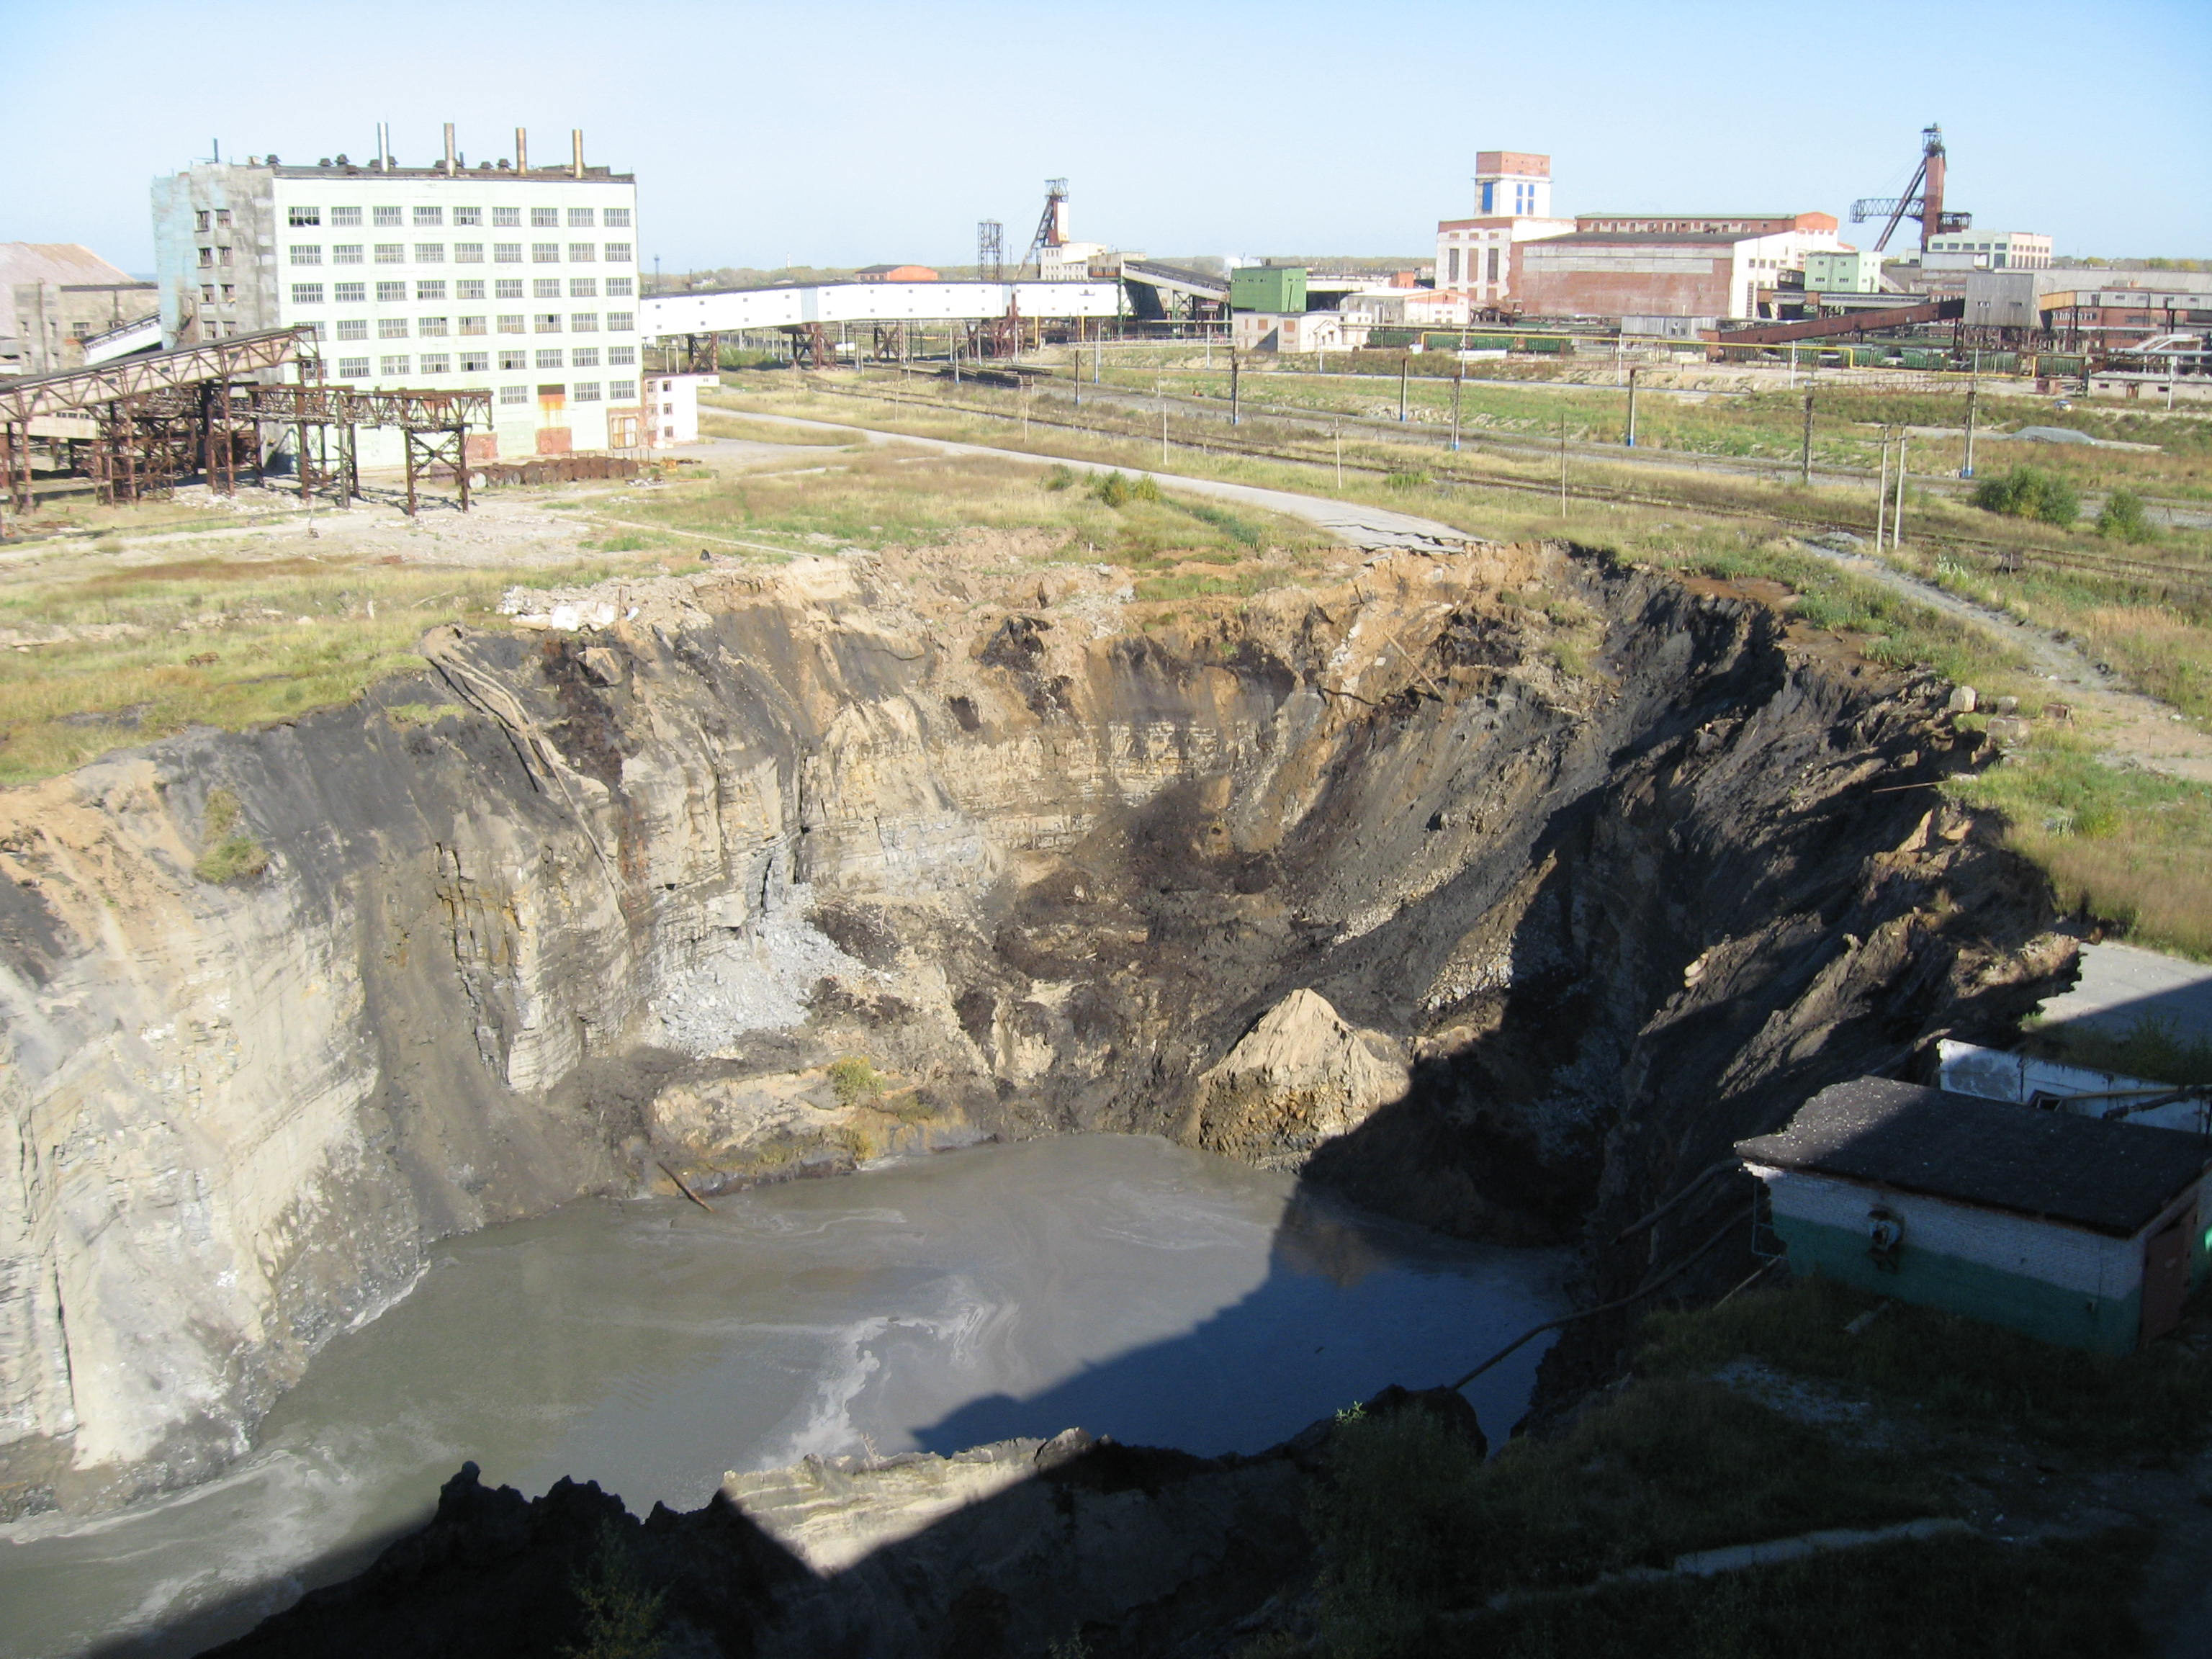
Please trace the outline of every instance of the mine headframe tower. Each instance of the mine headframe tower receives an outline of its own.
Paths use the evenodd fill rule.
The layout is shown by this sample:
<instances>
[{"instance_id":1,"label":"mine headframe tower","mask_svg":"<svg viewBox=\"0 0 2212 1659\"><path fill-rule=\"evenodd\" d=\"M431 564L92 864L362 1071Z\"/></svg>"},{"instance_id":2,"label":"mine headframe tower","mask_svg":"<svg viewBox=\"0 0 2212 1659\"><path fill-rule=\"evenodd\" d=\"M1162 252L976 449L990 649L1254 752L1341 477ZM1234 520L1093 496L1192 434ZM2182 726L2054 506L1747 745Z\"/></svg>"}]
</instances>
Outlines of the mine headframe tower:
<instances>
[{"instance_id":1,"label":"mine headframe tower","mask_svg":"<svg viewBox=\"0 0 2212 1659\"><path fill-rule=\"evenodd\" d=\"M1066 243L1068 181L1065 177L1047 179L1047 198L1042 215L1019 268L1026 271L1034 263L1040 278L1042 274L1041 251L1048 247L1060 247Z\"/></svg>"},{"instance_id":2,"label":"mine headframe tower","mask_svg":"<svg viewBox=\"0 0 2212 1659\"><path fill-rule=\"evenodd\" d=\"M1900 197L1884 198L1860 198L1852 204L1851 219L1856 224L1878 216L1887 216L1884 228L1875 245L1875 252L1882 252L1905 217L1917 217L1920 224L1920 249L1925 253L1934 236L1966 230L1972 226L1972 213L1944 209L1946 153L1940 126L1931 124L1923 131L1923 150L1912 179Z\"/></svg>"}]
</instances>

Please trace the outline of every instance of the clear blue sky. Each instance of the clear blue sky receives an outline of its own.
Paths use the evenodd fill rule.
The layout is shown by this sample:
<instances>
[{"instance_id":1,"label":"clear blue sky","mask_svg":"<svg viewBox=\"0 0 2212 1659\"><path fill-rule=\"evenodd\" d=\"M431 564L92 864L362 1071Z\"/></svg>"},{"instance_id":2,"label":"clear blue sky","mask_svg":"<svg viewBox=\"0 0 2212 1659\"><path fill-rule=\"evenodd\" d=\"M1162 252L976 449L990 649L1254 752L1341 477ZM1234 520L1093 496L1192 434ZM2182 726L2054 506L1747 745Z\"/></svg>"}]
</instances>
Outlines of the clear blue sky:
<instances>
[{"instance_id":1,"label":"clear blue sky","mask_svg":"<svg viewBox=\"0 0 2212 1659\"><path fill-rule=\"evenodd\" d=\"M2212 257L2212 0L2112 0L2096 5L1943 0L1816 7L1593 0L1553 4L1333 3L867 4L685 3L659 0L225 8L93 1L0 0L10 86L0 117L11 166L0 199L0 240L81 241L133 270L150 263L147 181L222 146L226 156L275 151L289 161L371 152L374 123L389 119L403 162L434 160L448 118L471 159L508 154L514 126L527 125L537 158L564 156L570 127L586 129L588 158L639 175L641 254L666 266L969 260L977 218L1002 219L1012 253L1028 245L1048 174L1071 178L1076 234L1153 253L1427 252L1437 219L1468 213L1475 150L1519 148L1553 155L1558 210L1830 210L1904 185L1924 123L1941 122L1952 153L1952 200L1987 228L2050 231L2062 252Z\"/></svg>"}]
</instances>

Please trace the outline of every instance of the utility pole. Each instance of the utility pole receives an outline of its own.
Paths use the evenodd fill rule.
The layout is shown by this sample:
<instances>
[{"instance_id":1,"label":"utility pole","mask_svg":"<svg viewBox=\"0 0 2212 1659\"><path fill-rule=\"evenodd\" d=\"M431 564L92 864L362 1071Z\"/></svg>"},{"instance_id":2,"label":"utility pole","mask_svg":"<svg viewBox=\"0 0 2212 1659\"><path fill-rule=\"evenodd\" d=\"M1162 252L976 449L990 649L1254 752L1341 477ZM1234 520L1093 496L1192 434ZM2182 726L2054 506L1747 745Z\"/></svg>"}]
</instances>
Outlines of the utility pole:
<instances>
[{"instance_id":1,"label":"utility pole","mask_svg":"<svg viewBox=\"0 0 2212 1659\"><path fill-rule=\"evenodd\" d=\"M1334 430L1336 483L1340 491L1343 487L1343 477L1342 438L1341 427L1338 426Z\"/></svg>"},{"instance_id":2,"label":"utility pole","mask_svg":"<svg viewBox=\"0 0 2212 1659\"><path fill-rule=\"evenodd\" d=\"M1158 401L1161 427L1161 464L1164 470L1167 466L1169 452L1168 425L1168 409L1164 398L1163 380L1156 379L1156 398Z\"/></svg>"},{"instance_id":3,"label":"utility pole","mask_svg":"<svg viewBox=\"0 0 2212 1659\"><path fill-rule=\"evenodd\" d=\"M1627 370L1627 420L1626 439L1626 447L1633 447L1637 445L1638 382L1638 368L1632 366Z\"/></svg>"},{"instance_id":4,"label":"utility pole","mask_svg":"<svg viewBox=\"0 0 2212 1659\"><path fill-rule=\"evenodd\" d=\"M1964 463L1960 475L1962 479L1971 480L1974 476L1974 447L1978 386L1970 383L1966 408L1965 445Z\"/></svg>"},{"instance_id":5,"label":"utility pole","mask_svg":"<svg viewBox=\"0 0 2212 1659\"><path fill-rule=\"evenodd\" d=\"M1886 545L1887 514L1889 487L1890 439L1888 429L1885 428L1882 434L1880 481L1878 484L1877 502L1876 548L1878 554Z\"/></svg>"},{"instance_id":6,"label":"utility pole","mask_svg":"<svg viewBox=\"0 0 2212 1659\"><path fill-rule=\"evenodd\" d=\"M1231 411L1232 426L1241 425L1240 378L1241 368L1239 356L1232 343L1230 348Z\"/></svg>"},{"instance_id":7,"label":"utility pole","mask_svg":"<svg viewBox=\"0 0 2212 1659\"><path fill-rule=\"evenodd\" d=\"M1401 380L1398 419L1401 424L1407 421L1407 403L1410 353L1401 354Z\"/></svg>"},{"instance_id":8,"label":"utility pole","mask_svg":"<svg viewBox=\"0 0 2212 1659\"><path fill-rule=\"evenodd\" d=\"M1560 512L1563 519L1566 516L1568 495L1567 474L1568 462L1566 411L1563 405L1560 412L1559 468Z\"/></svg>"},{"instance_id":9,"label":"utility pole","mask_svg":"<svg viewBox=\"0 0 2212 1659\"><path fill-rule=\"evenodd\" d=\"M1450 448L1455 453L1461 447L1462 399L1465 370L1464 362L1458 363L1453 386L1451 412L1451 432Z\"/></svg>"},{"instance_id":10,"label":"utility pole","mask_svg":"<svg viewBox=\"0 0 2212 1659\"><path fill-rule=\"evenodd\" d=\"M1804 409L1801 455L1801 484L1809 486L1814 424L1814 393L1809 390L1804 394Z\"/></svg>"},{"instance_id":11,"label":"utility pole","mask_svg":"<svg viewBox=\"0 0 2212 1659\"><path fill-rule=\"evenodd\" d=\"M1901 548L1902 520L1905 508L1906 467L1906 445L1909 428L1900 427L1899 434L1895 489L1895 503L1891 517L1891 544L1893 550Z\"/></svg>"}]
</instances>

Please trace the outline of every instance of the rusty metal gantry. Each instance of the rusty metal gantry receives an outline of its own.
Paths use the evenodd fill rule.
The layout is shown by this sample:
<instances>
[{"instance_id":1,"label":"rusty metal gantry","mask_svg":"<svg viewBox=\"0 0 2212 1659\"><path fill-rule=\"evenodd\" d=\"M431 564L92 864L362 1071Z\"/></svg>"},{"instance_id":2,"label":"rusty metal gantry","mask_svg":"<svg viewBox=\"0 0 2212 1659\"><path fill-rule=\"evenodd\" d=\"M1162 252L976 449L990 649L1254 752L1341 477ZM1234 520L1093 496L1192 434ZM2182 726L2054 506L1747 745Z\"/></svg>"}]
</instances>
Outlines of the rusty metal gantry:
<instances>
[{"instance_id":1,"label":"rusty metal gantry","mask_svg":"<svg viewBox=\"0 0 2212 1659\"><path fill-rule=\"evenodd\" d=\"M91 470L104 503L171 490L179 477L200 470L216 489L234 490L242 464L258 472L263 460L257 427L234 394L252 375L299 362L312 347L313 329L304 325L241 336L87 368L0 382L0 477L15 512L27 514L31 507L33 422L58 417L90 418L95 426Z\"/></svg>"},{"instance_id":2,"label":"rusty metal gantry","mask_svg":"<svg viewBox=\"0 0 2212 1659\"><path fill-rule=\"evenodd\" d=\"M468 511L471 483L465 439L471 424L491 425L491 393L484 389L410 389L366 391L304 380L297 384L258 385L246 389L252 419L258 424L294 428L302 496L325 492L342 503L359 496L356 429L362 426L398 428L403 434L408 515L418 513L420 481L443 467L455 477L460 510Z\"/></svg>"},{"instance_id":3,"label":"rusty metal gantry","mask_svg":"<svg viewBox=\"0 0 2212 1659\"><path fill-rule=\"evenodd\" d=\"M0 486L16 514L32 507L31 424L38 419L74 416L94 422L91 472L103 504L135 501L173 490L179 478L198 471L216 493L233 494L241 469L260 475L271 446L264 435L271 427L293 429L302 499L325 493L342 503L360 495L355 431L362 425L398 428L403 435L410 516L418 510L420 480L443 467L451 469L464 512L470 501L466 429L473 423L490 424L490 393L483 389L363 391L325 383L311 325L204 343L91 368L0 382ZM249 377L290 365L298 375L297 384L266 384Z\"/></svg>"}]
</instances>

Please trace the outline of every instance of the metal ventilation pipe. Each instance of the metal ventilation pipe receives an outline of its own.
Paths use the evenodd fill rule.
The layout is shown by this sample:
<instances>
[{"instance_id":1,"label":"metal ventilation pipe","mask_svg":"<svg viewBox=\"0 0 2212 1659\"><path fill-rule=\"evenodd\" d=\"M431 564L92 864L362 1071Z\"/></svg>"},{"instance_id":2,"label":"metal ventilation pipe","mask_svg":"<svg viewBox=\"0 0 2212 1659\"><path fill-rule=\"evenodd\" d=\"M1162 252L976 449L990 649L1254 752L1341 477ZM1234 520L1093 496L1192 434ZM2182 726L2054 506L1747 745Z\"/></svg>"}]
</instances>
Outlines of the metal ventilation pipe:
<instances>
[{"instance_id":1,"label":"metal ventilation pipe","mask_svg":"<svg viewBox=\"0 0 2212 1659\"><path fill-rule=\"evenodd\" d=\"M515 131L515 167L518 173L526 173L528 169L526 136L526 129L519 126Z\"/></svg>"},{"instance_id":2,"label":"metal ventilation pipe","mask_svg":"<svg viewBox=\"0 0 2212 1659\"><path fill-rule=\"evenodd\" d=\"M572 176L580 180L585 177L584 148L582 129L572 130Z\"/></svg>"},{"instance_id":3,"label":"metal ventilation pipe","mask_svg":"<svg viewBox=\"0 0 2212 1659\"><path fill-rule=\"evenodd\" d=\"M456 171L455 132L454 124L449 122L443 124L444 153L444 171L448 177L453 176Z\"/></svg>"}]
</instances>

